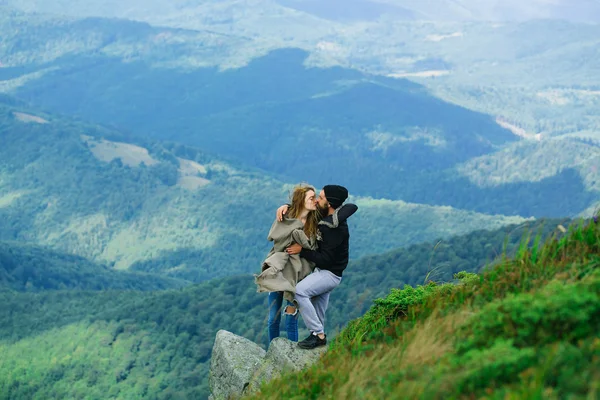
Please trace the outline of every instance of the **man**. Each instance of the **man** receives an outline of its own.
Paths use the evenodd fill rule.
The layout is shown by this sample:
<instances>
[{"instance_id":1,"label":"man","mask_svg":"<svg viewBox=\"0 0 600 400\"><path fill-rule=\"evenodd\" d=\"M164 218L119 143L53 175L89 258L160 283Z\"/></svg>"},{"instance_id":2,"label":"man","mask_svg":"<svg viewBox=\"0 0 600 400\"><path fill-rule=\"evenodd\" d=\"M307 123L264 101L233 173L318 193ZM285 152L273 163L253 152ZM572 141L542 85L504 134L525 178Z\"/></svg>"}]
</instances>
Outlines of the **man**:
<instances>
[{"instance_id":1,"label":"man","mask_svg":"<svg viewBox=\"0 0 600 400\"><path fill-rule=\"evenodd\" d=\"M331 291L341 283L343 272L347 266L349 255L349 230L346 220L357 211L358 207L353 204L348 204L342 207L348 196L347 188L337 185L327 185L321 190L317 203L317 207L325 216L319 224L319 229L321 236L317 250L310 250L304 249L296 243L285 250L290 254L297 254L309 261L315 263L315 271L296 285L296 298L299 306L299 311L311 335L297 344L304 349L311 349L326 345L327 341L324 329L325 315ZM278 218L288 209L284 206L278 212Z\"/></svg>"}]
</instances>

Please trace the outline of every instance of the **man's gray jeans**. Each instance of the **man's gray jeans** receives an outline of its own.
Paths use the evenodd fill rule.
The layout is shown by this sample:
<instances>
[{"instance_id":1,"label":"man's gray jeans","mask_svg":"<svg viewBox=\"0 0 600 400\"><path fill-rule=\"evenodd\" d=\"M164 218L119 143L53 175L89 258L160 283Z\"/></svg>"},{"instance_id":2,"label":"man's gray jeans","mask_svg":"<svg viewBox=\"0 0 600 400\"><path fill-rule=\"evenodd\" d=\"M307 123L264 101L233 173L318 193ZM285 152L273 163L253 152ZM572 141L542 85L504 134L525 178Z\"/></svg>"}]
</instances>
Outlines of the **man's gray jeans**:
<instances>
[{"instance_id":1,"label":"man's gray jeans","mask_svg":"<svg viewBox=\"0 0 600 400\"><path fill-rule=\"evenodd\" d=\"M299 310L308 329L312 333L317 334L324 333L324 329L325 315L328 304L331 291L340 284L342 278L327 270L323 270L315 268L314 272L298 283L296 287L296 294L295 298L298 303Z\"/></svg>"}]
</instances>

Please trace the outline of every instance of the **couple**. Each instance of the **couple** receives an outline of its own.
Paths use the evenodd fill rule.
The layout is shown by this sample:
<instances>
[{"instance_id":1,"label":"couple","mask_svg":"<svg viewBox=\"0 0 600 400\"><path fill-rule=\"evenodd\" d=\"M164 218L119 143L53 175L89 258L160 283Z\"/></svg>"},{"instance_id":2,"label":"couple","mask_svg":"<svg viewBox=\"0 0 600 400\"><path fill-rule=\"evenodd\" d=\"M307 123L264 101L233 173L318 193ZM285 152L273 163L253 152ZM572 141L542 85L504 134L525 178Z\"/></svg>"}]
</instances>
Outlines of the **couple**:
<instances>
[{"instance_id":1,"label":"couple","mask_svg":"<svg viewBox=\"0 0 600 400\"><path fill-rule=\"evenodd\" d=\"M269 312L269 342L279 335L283 299L286 299L285 315L288 340L298 341L298 312L301 314L310 334L305 340L299 342L298 346L304 349L310 349L327 344L324 328L325 315L331 291L340 284L343 272L348 263L349 251L349 232L346 220L357 211L358 207L353 204L343 205L349 195L347 189L338 185L326 185L317 197L315 188L305 185L299 185L293 191L290 205L284 205L277 210L277 217L270 230L268 240L273 241L273 247L263 263L261 275L254 275L259 292L268 292Z\"/></svg>"}]
</instances>

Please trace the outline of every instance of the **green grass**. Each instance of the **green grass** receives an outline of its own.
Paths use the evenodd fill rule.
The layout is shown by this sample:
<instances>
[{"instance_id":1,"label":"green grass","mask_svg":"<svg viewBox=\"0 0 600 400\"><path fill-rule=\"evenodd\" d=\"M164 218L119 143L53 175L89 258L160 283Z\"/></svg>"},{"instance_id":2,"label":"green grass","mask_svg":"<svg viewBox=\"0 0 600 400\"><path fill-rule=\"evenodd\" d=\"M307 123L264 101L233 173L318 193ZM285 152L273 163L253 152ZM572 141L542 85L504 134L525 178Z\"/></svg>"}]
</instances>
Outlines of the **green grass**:
<instances>
[{"instance_id":1,"label":"green grass","mask_svg":"<svg viewBox=\"0 0 600 400\"><path fill-rule=\"evenodd\" d=\"M428 282L423 286L392 290L386 298L377 300L365 316L353 321L338 335L325 356L315 365L299 374L288 375L263 387L259 398L321 399L358 398L374 399L399 398L574 399L596 399L600 394L600 292L600 229L597 223L582 220L565 233L555 234L542 244L539 236L525 235L522 244L513 258L503 257L497 264L480 275L462 273L455 275L458 284Z\"/></svg>"}]
</instances>

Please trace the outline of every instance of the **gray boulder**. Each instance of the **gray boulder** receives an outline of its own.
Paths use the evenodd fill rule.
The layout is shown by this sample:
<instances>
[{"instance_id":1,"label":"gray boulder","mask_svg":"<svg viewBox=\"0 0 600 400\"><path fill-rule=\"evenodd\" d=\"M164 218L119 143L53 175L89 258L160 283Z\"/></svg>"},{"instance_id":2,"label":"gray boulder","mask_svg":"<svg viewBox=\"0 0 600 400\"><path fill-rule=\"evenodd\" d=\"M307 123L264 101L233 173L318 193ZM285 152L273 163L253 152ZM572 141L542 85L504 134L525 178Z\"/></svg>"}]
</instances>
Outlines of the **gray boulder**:
<instances>
[{"instance_id":1,"label":"gray boulder","mask_svg":"<svg viewBox=\"0 0 600 400\"><path fill-rule=\"evenodd\" d=\"M256 344L244 338L223 330L217 333L212 355L209 382L212 399L216 400L227 399L237 399L244 395L257 392L261 384L269 381L288 371L299 371L315 363L327 350L326 346L311 350L305 350L298 348L297 343L283 338L276 338L270 343L267 353Z\"/></svg>"},{"instance_id":2,"label":"gray boulder","mask_svg":"<svg viewBox=\"0 0 600 400\"><path fill-rule=\"evenodd\" d=\"M217 333L212 352L209 380L209 384L212 397L216 400L239 398L249 383L255 371L261 364L266 353L260 346L249 340L224 330L221 330Z\"/></svg>"},{"instance_id":3,"label":"gray boulder","mask_svg":"<svg viewBox=\"0 0 600 400\"><path fill-rule=\"evenodd\" d=\"M308 367L318 361L322 354L327 351L327 346L325 346L310 350L305 350L298 347L296 342L280 337L273 340L270 344L267 352L261 364L252 377L249 385L246 389L245 393L252 393L256 392L262 383L267 382L279 376L284 372L299 371Z\"/></svg>"}]
</instances>

